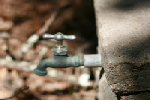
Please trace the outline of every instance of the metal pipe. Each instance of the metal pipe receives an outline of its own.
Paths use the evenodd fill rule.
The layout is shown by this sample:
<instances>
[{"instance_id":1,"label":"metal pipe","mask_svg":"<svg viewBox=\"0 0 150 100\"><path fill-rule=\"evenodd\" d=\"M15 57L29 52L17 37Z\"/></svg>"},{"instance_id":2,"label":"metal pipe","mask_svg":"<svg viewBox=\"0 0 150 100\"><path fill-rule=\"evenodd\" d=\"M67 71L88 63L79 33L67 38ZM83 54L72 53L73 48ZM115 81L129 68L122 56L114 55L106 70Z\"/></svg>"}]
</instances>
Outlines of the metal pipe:
<instances>
[{"instance_id":1,"label":"metal pipe","mask_svg":"<svg viewBox=\"0 0 150 100\"><path fill-rule=\"evenodd\" d=\"M99 54L94 54L90 55L84 55L84 67L98 67L102 66L101 59L101 55Z\"/></svg>"},{"instance_id":2,"label":"metal pipe","mask_svg":"<svg viewBox=\"0 0 150 100\"><path fill-rule=\"evenodd\" d=\"M47 73L46 69L47 67L56 68L65 68L73 66L74 67L84 66L87 67L100 67L101 65L101 55L97 54L92 54L94 55L84 55L84 57L77 56L71 57L66 56L68 55L62 56L56 56L56 55L50 58L45 59L41 61L37 67L37 68L34 69L33 72L38 75L43 76L45 76Z\"/></svg>"}]
</instances>

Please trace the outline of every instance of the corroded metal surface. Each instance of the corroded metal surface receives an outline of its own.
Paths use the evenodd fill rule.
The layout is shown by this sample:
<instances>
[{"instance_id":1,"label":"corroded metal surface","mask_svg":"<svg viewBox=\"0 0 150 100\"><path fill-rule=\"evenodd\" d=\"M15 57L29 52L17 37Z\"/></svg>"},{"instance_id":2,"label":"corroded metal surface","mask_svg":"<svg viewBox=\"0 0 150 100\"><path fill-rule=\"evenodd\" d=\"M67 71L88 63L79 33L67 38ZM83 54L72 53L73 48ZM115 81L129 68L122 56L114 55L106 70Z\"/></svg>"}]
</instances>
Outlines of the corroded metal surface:
<instances>
[{"instance_id":1,"label":"corroded metal surface","mask_svg":"<svg viewBox=\"0 0 150 100\"><path fill-rule=\"evenodd\" d=\"M56 68L63 68L72 67L70 66L78 67L82 65L82 58L79 56L70 57L66 56L54 56L49 58L48 58L41 61L37 67L38 68L36 68L32 71L36 74L41 76L45 76L47 73L46 69L47 67Z\"/></svg>"}]
</instances>

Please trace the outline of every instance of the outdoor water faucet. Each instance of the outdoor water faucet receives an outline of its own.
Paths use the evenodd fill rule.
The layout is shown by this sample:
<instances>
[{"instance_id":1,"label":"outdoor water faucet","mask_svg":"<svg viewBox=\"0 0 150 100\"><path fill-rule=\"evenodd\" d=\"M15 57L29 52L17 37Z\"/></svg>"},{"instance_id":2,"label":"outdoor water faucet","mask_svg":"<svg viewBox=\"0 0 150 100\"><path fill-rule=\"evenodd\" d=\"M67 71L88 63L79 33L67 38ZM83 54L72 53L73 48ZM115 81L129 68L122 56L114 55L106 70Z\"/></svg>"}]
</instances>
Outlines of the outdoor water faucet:
<instances>
[{"instance_id":1,"label":"outdoor water faucet","mask_svg":"<svg viewBox=\"0 0 150 100\"><path fill-rule=\"evenodd\" d=\"M43 38L48 39L53 39L57 40L57 44L51 49L51 51L54 55L54 56L43 60L38 64L37 68L34 69L33 72L38 75L43 76L45 76L47 73L46 69L47 67L56 68L63 68L72 67L70 66L74 67L78 67L83 65L83 57L79 56L75 56L71 57L68 56L67 53L68 50L66 46L63 46L63 40L74 40L76 39L75 35L64 35L60 32L58 32L58 33L54 35L49 34L45 34L44 33Z\"/></svg>"}]
</instances>

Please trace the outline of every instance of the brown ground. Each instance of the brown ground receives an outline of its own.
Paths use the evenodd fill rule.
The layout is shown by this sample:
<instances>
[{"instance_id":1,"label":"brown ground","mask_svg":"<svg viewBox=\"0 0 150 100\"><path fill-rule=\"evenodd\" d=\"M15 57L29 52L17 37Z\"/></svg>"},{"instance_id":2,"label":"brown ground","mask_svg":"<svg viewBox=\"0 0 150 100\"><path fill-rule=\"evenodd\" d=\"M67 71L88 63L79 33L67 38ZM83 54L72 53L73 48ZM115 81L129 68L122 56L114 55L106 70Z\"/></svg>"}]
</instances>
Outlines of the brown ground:
<instances>
[{"instance_id":1,"label":"brown ground","mask_svg":"<svg viewBox=\"0 0 150 100\"><path fill-rule=\"evenodd\" d=\"M52 24L51 24L46 32L47 33L55 34L57 32L62 32L67 35L72 34L76 35L77 39L74 41L64 41L64 45L68 46L69 51L69 55L82 54L96 53L97 40L96 33L96 28L93 4L92 0L51 0L0 0L0 34L6 32L9 34L9 38L5 39L2 36L0 39L0 58L5 58L7 54L12 57L14 61L25 61L34 62L38 55L42 47L45 47L49 49L45 56L42 59L53 56L51 53L51 48L41 44L41 38L28 52L24 54L21 52L21 48L22 44L26 43L27 39L33 34L37 32L43 26L47 19L51 16L53 12L57 11L58 12L57 16ZM0 94L0 98L5 98L18 91L21 87L26 86L30 86L29 90L25 91L26 95L23 93L18 94L13 100L28 100L85 100L89 100L87 99L94 100L92 96L87 97L91 91L95 96L95 90L90 89L86 88L85 89L78 86L75 86L67 82L55 80L47 79L29 73L23 72L18 72L14 70L9 70L5 68L1 68L0 85L1 89ZM73 71L75 68L71 68L67 71ZM66 69L57 69L59 70L66 71ZM52 45L56 45L53 42ZM81 95L87 95L85 96L79 96ZM88 93L83 93L86 91Z\"/></svg>"}]
</instances>

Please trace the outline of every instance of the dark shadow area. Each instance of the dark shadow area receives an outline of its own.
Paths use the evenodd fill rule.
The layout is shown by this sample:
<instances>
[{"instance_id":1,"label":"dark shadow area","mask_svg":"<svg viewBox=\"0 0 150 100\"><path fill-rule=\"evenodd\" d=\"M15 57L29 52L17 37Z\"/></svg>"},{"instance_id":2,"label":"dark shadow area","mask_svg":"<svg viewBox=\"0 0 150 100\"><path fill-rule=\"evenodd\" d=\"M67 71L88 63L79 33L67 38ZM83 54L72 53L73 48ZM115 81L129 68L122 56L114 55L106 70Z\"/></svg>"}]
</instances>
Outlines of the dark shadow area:
<instances>
[{"instance_id":1,"label":"dark shadow area","mask_svg":"<svg viewBox=\"0 0 150 100\"><path fill-rule=\"evenodd\" d=\"M133 42L131 46L130 44L124 47L120 46L118 48L119 52L122 52L123 55L126 55L131 58L139 59L140 57L144 57L145 61L148 60L148 54L147 57L144 53L148 52L150 49L150 34L149 36L141 38L141 40L139 37L139 41L141 42L138 42L134 41L134 44Z\"/></svg>"},{"instance_id":2,"label":"dark shadow area","mask_svg":"<svg viewBox=\"0 0 150 100\"><path fill-rule=\"evenodd\" d=\"M132 93L124 94L119 95L121 96L127 96L132 95L136 95L144 93L150 93L150 90L145 90L147 91L136 91L135 93L135 91Z\"/></svg>"},{"instance_id":3,"label":"dark shadow area","mask_svg":"<svg viewBox=\"0 0 150 100\"><path fill-rule=\"evenodd\" d=\"M101 79L103 74L104 74L105 70L104 72L104 68L101 69L103 70L101 70L99 75L99 79Z\"/></svg>"},{"instance_id":4,"label":"dark shadow area","mask_svg":"<svg viewBox=\"0 0 150 100\"><path fill-rule=\"evenodd\" d=\"M110 67L110 65L108 69L109 71L107 74L109 77L109 81L112 80L110 81L114 84L113 85L117 84L116 88L114 90L118 91L118 94L119 92L121 96L138 95L142 93L143 93L143 98L145 93L149 93L149 87L150 87L149 83L150 77L149 78L150 66L149 68L150 62L149 56L150 52L150 35L148 30L147 33L144 33L143 31L143 34L147 34L145 37L145 35L137 37L135 38L138 38L138 42L133 39L136 37L130 38L129 39L129 40L133 42L126 42L128 41L128 38L124 38L125 42L129 43L128 44L124 46L120 46L119 42L116 47L115 46L116 50L115 52L121 56L122 56L122 62L115 63L115 64ZM113 66L114 67L113 70L111 68ZM122 86L122 84L125 84L125 86ZM112 73L111 70L113 71ZM115 80L112 79L114 78ZM142 33L142 31L140 32Z\"/></svg>"},{"instance_id":5,"label":"dark shadow area","mask_svg":"<svg viewBox=\"0 0 150 100\"><path fill-rule=\"evenodd\" d=\"M118 1L114 6L116 9L126 11L135 9L136 7L143 6L148 6L149 8L150 4L150 1L148 0L116 0Z\"/></svg>"}]
</instances>

